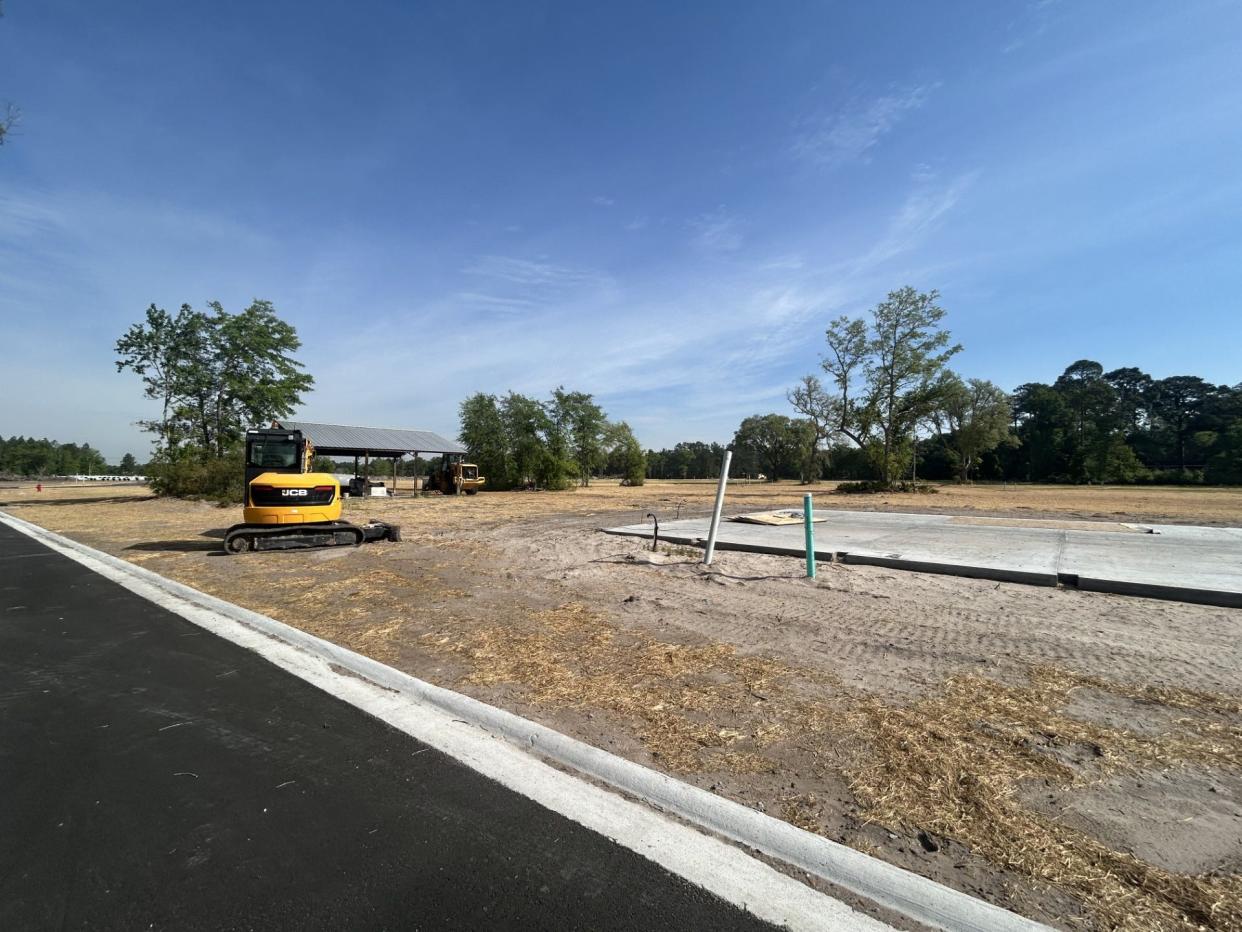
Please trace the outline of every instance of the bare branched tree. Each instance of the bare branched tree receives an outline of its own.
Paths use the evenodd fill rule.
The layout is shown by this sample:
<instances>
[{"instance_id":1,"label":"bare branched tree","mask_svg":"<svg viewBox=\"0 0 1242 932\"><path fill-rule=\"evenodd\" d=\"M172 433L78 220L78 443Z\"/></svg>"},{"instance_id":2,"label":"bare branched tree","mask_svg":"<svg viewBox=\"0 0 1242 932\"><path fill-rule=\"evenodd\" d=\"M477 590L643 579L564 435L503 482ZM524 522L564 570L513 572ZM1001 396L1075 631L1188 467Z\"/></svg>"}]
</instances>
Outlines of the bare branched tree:
<instances>
[{"instance_id":1,"label":"bare branched tree","mask_svg":"<svg viewBox=\"0 0 1242 932\"><path fill-rule=\"evenodd\" d=\"M0 146L3 145L15 126L21 121L21 110L11 102L5 102L1 105L4 111L0 116ZM4 16L3 0L0 0L0 18Z\"/></svg>"},{"instance_id":2,"label":"bare branched tree","mask_svg":"<svg viewBox=\"0 0 1242 932\"><path fill-rule=\"evenodd\" d=\"M3 106L3 112L0 116L0 145L4 144L8 136L14 128L19 124L21 117L21 111L14 103L5 103Z\"/></svg>"}]
</instances>

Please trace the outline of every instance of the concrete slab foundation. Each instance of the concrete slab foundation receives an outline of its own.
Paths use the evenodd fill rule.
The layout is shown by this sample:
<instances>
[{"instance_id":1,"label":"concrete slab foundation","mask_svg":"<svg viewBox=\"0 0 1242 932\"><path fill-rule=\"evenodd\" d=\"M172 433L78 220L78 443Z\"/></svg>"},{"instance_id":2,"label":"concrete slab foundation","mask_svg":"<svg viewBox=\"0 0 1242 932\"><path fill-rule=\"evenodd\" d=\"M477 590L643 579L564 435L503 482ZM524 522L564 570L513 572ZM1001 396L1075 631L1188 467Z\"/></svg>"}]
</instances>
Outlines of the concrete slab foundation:
<instances>
[{"instance_id":1,"label":"concrete slab foundation","mask_svg":"<svg viewBox=\"0 0 1242 932\"><path fill-rule=\"evenodd\" d=\"M969 522L955 516L816 510L816 516L829 518L815 528L816 559L1049 586L1066 585L1088 590L1242 608L1242 529L1062 521L1050 522L991 519L986 524ZM722 521L717 540L717 548L802 557L805 553L802 526L765 526ZM695 545L704 541L709 531L707 518L660 523L660 539L669 543ZM650 538L650 524L603 529L608 533Z\"/></svg>"}]
</instances>

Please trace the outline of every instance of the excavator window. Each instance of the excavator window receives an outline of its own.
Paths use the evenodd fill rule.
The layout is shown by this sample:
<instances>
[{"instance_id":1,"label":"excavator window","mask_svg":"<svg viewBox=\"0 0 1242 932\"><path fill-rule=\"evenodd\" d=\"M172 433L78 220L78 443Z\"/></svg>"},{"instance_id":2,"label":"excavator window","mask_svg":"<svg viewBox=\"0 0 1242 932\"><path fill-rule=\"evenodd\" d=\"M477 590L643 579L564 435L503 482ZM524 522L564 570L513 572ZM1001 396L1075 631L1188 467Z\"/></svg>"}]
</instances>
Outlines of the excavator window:
<instances>
[{"instance_id":1,"label":"excavator window","mask_svg":"<svg viewBox=\"0 0 1242 932\"><path fill-rule=\"evenodd\" d=\"M266 468L292 468L297 464L298 452L298 445L291 441L253 441L249 446L248 464L255 467Z\"/></svg>"}]
</instances>

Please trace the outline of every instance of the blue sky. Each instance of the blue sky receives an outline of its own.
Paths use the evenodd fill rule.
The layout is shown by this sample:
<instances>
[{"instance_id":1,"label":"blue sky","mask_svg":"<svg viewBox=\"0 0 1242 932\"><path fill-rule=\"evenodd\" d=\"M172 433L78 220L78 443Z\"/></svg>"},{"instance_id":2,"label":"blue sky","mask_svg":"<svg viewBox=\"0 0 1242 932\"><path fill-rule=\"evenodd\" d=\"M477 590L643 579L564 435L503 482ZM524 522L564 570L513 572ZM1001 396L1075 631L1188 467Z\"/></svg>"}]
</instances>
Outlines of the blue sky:
<instances>
[{"instance_id":1,"label":"blue sky","mask_svg":"<svg viewBox=\"0 0 1242 932\"><path fill-rule=\"evenodd\" d=\"M232 311L261 296L298 327L317 387L298 414L305 419L456 432L456 404L473 391L544 393L559 384L593 393L649 447L684 439L727 440L746 414L787 410L784 390L817 365L829 319L863 312L901 284L940 289L949 327L965 348L955 368L1009 387L1052 378L1079 357L1236 384L1242 377L1242 4L1235 2L706 3L86 2L9 0L0 23L0 98L20 104L24 121L0 152L0 432L91 442L111 457L148 448L132 422L151 413L133 376L115 374L111 344L153 302L168 308L219 299Z\"/></svg>"}]
</instances>

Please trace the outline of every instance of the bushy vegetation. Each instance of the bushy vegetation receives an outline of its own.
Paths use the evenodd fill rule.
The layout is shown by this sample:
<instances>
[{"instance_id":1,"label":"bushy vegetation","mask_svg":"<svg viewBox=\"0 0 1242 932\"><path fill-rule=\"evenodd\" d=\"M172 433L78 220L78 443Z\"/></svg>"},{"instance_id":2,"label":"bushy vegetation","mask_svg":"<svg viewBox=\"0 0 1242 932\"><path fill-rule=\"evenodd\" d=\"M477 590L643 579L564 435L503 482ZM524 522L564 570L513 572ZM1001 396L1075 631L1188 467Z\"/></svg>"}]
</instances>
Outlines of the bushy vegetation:
<instances>
[{"instance_id":1,"label":"bushy vegetation","mask_svg":"<svg viewBox=\"0 0 1242 932\"><path fill-rule=\"evenodd\" d=\"M204 457L184 454L174 459L157 460L151 464L150 487L156 494L214 501L222 505L236 505L244 501L244 468L242 451L238 449L221 456Z\"/></svg>"},{"instance_id":2,"label":"bushy vegetation","mask_svg":"<svg viewBox=\"0 0 1242 932\"><path fill-rule=\"evenodd\" d=\"M870 494L884 492L898 492L928 494L934 494L939 491L935 486L922 482L902 480L891 484L887 484L880 480L843 481L836 486L836 492L844 494Z\"/></svg>"},{"instance_id":3,"label":"bushy vegetation","mask_svg":"<svg viewBox=\"0 0 1242 932\"><path fill-rule=\"evenodd\" d=\"M647 473L645 455L626 422L612 423L590 394L566 391L560 386L544 402L513 392L500 397L479 392L460 403L460 439L486 479L488 490L522 488L565 489L575 483L585 486L594 478L606 473L621 476L632 484L641 484Z\"/></svg>"}]
</instances>

